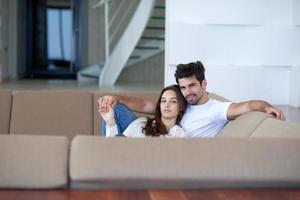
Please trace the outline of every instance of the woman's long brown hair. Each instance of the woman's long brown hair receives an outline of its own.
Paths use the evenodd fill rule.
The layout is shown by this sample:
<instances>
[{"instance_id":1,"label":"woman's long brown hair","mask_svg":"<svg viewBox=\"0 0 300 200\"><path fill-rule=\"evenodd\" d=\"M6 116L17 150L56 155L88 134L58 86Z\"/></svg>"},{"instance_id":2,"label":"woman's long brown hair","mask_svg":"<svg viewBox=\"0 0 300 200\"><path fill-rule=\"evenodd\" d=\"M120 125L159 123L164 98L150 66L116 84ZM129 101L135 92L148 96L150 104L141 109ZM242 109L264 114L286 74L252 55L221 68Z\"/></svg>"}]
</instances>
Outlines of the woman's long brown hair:
<instances>
[{"instance_id":1,"label":"woman's long brown hair","mask_svg":"<svg viewBox=\"0 0 300 200\"><path fill-rule=\"evenodd\" d=\"M163 123L161 119L161 112L160 105L162 97L165 91L171 90L175 92L179 106L179 113L176 120L176 124L179 125L187 106L187 102L183 95L182 94L178 85L172 85L163 89L161 92L156 105L155 115L154 118L148 118L148 119L144 128L143 129L143 133L147 136L157 137L161 135L167 135L168 133L166 127Z\"/></svg>"}]
</instances>

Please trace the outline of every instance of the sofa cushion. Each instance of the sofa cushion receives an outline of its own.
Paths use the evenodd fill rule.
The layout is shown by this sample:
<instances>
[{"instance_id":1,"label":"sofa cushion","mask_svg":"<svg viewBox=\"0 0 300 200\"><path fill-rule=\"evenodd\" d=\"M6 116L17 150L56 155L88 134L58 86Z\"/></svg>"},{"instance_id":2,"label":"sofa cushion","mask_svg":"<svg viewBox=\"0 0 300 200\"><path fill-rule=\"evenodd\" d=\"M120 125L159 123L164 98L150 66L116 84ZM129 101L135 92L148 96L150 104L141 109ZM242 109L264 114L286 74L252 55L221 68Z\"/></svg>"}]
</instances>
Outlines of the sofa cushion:
<instances>
[{"instance_id":1,"label":"sofa cushion","mask_svg":"<svg viewBox=\"0 0 300 200\"><path fill-rule=\"evenodd\" d=\"M10 133L13 134L36 134L40 135L44 134L51 135L64 135L70 138L78 134L84 134L93 135L93 93L77 91L18 91L13 94L12 115Z\"/></svg>"},{"instance_id":2,"label":"sofa cushion","mask_svg":"<svg viewBox=\"0 0 300 200\"><path fill-rule=\"evenodd\" d=\"M10 91L6 90L1 90L0 93L0 134L8 134L9 132L10 119L11 113L12 95Z\"/></svg>"},{"instance_id":3,"label":"sofa cushion","mask_svg":"<svg viewBox=\"0 0 300 200\"><path fill-rule=\"evenodd\" d=\"M222 96L216 94L212 92L208 92L208 97L211 99L215 99L219 101L225 102L229 102L229 100Z\"/></svg>"},{"instance_id":4,"label":"sofa cushion","mask_svg":"<svg viewBox=\"0 0 300 200\"><path fill-rule=\"evenodd\" d=\"M252 135L254 137L269 137L288 138L300 138L300 124L293 123L279 120L273 118L269 118L265 120L264 121L264 122L260 124L261 125L257 128L255 130Z\"/></svg>"},{"instance_id":5,"label":"sofa cushion","mask_svg":"<svg viewBox=\"0 0 300 200\"><path fill-rule=\"evenodd\" d=\"M70 163L70 170L71 186L74 188L80 187L99 188L181 188L232 187L286 187L299 186L300 182L300 139L249 138L106 138L91 136L78 136L73 139L71 146Z\"/></svg>"},{"instance_id":6,"label":"sofa cushion","mask_svg":"<svg viewBox=\"0 0 300 200\"><path fill-rule=\"evenodd\" d=\"M257 128L268 118L271 116L265 113L256 111L252 111L238 117L234 120L229 121L223 129L217 136L218 137L248 137L252 136L252 135L256 128Z\"/></svg>"},{"instance_id":7,"label":"sofa cushion","mask_svg":"<svg viewBox=\"0 0 300 200\"><path fill-rule=\"evenodd\" d=\"M102 126L101 125L102 119L99 113L98 112L98 104L97 100L101 97L107 95L117 95L128 96L129 94L123 91L124 92L116 92L114 93L102 91L103 92L94 92L94 135L101 135ZM149 92L138 91L132 92L131 90L130 95L130 96L137 97L139 97L155 101L157 101L160 91L152 91L154 92L149 91ZM152 116L139 113L135 113L137 117L146 116Z\"/></svg>"},{"instance_id":8,"label":"sofa cushion","mask_svg":"<svg viewBox=\"0 0 300 200\"><path fill-rule=\"evenodd\" d=\"M67 138L63 136L40 136L18 135L0 135L0 188L60 188L66 186L68 179L68 156L69 142Z\"/></svg>"}]
</instances>

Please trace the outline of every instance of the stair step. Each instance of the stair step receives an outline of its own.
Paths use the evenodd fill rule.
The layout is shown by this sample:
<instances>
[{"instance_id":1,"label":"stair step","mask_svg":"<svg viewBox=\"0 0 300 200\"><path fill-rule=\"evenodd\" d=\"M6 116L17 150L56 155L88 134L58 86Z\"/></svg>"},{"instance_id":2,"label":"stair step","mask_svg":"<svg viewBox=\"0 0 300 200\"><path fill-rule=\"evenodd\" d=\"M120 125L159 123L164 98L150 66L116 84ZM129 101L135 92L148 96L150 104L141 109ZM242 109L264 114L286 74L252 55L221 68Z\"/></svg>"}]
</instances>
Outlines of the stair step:
<instances>
[{"instance_id":1,"label":"stair step","mask_svg":"<svg viewBox=\"0 0 300 200\"><path fill-rule=\"evenodd\" d=\"M151 16L151 19L160 20L165 20L165 17L163 16Z\"/></svg>"},{"instance_id":2,"label":"stair step","mask_svg":"<svg viewBox=\"0 0 300 200\"><path fill-rule=\"evenodd\" d=\"M163 41L166 39L163 37L152 37L144 36L142 37L141 38L141 39L146 40L159 40Z\"/></svg>"},{"instance_id":3,"label":"stair step","mask_svg":"<svg viewBox=\"0 0 300 200\"><path fill-rule=\"evenodd\" d=\"M156 46L155 46L136 46L136 49L143 50L155 50L160 48Z\"/></svg>"},{"instance_id":4,"label":"stair step","mask_svg":"<svg viewBox=\"0 0 300 200\"><path fill-rule=\"evenodd\" d=\"M99 75L94 75L82 73L80 75L84 77L93 78L98 79L99 77Z\"/></svg>"},{"instance_id":5,"label":"stair step","mask_svg":"<svg viewBox=\"0 0 300 200\"><path fill-rule=\"evenodd\" d=\"M146 29L151 30L165 30L165 27L157 27L151 26L147 26Z\"/></svg>"},{"instance_id":6,"label":"stair step","mask_svg":"<svg viewBox=\"0 0 300 200\"><path fill-rule=\"evenodd\" d=\"M131 55L129 59L140 59L141 57L142 56L136 55Z\"/></svg>"},{"instance_id":7,"label":"stair step","mask_svg":"<svg viewBox=\"0 0 300 200\"><path fill-rule=\"evenodd\" d=\"M165 9L165 6L155 6L154 9Z\"/></svg>"}]
</instances>

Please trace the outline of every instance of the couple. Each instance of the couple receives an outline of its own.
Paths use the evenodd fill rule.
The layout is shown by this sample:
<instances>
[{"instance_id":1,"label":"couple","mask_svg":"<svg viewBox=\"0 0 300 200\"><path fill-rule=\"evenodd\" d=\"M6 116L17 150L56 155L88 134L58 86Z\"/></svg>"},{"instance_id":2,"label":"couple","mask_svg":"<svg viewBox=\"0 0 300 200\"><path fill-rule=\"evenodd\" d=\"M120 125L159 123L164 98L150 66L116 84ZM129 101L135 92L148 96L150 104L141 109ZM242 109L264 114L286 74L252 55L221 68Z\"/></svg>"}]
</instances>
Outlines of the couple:
<instances>
[{"instance_id":1,"label":"couple","mask_svg":"<svg viewBox=\"0 0 300 200\"><path fill-rule=\"evenodd\" d=\"M104 96L98 100L99 106L99 112L106 123L106 127L103 134L109 136L124 135L128 137L145 136L195 137L215 137L222 129L228 121L237 117L250 111L259 111L274 115L277 119L284 120L284 116L282 112L265 101L259 100L248 101L239 103L225 102L209 99L208 95L206 91L207 82L205 78L205 69L201 61L184 64L179 64L176 69L175 76L177 84L164 89L161 93L157 103L150 101L132 97L118 96ZM150 114L156 113L153 119L142 118L136 119L130 110Z\"/></svg>"}]
</instances>

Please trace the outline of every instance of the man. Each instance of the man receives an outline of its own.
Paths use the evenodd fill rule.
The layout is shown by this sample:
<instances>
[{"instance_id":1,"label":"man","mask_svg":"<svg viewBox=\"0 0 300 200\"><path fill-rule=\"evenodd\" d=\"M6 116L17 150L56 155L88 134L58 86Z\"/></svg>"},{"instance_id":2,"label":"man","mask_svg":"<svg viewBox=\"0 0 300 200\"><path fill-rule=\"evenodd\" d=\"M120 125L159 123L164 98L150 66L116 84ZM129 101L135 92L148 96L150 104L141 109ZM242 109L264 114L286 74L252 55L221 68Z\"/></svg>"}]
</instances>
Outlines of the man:
<instances>
[{"instance_id":1,"label":"man","mask_svg":"<svg viewBox=\"0 0 300 200\"><path fill-rule=\"evenodd\" d=\"M228 121L248 112L253 111L259 111L274 115L277 119L284 120L284 115L279 109L275 108L267 102L262 100L255 100L237 103L223 102L209 99L207 92L206 93L207 82L205 78L205 69L202 63L199 61L186 64L178 64L175 74L176 81L180 88L183 95L189 103L188 109L187 109L181 122L181 125L186 133L191 137L215 137L225 125ZM119 96L105 96L98 100L100 110L105 110L107 104L115 105L116 103L120 103L124 104L132 110L145 113L154 113L155 107L155 102L143 100L138 98Z\"/></svg>"}]
</instances>

